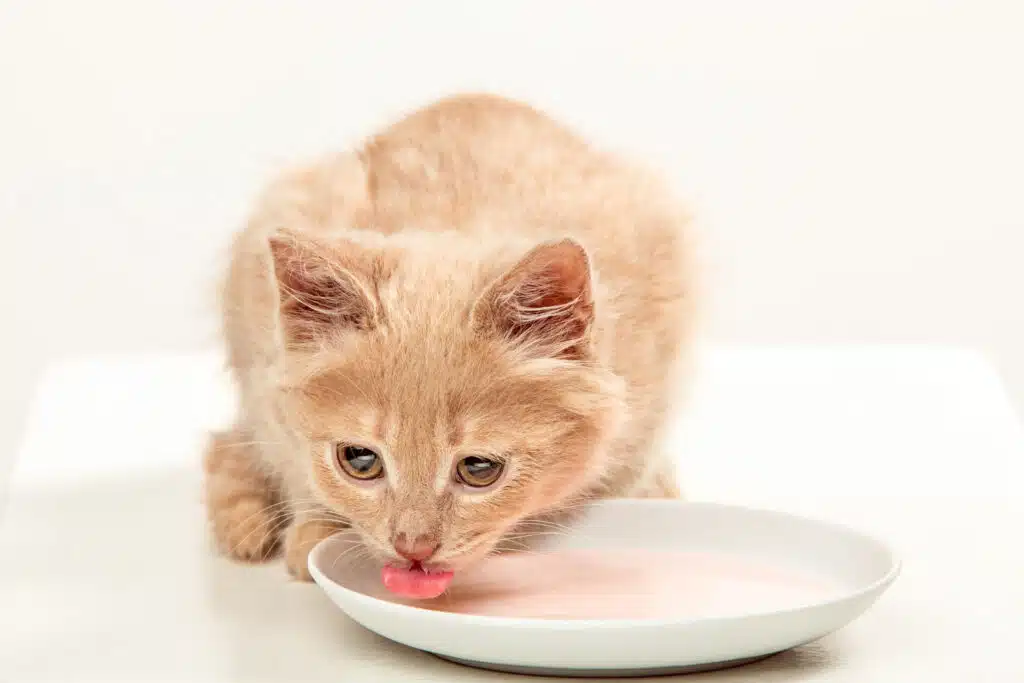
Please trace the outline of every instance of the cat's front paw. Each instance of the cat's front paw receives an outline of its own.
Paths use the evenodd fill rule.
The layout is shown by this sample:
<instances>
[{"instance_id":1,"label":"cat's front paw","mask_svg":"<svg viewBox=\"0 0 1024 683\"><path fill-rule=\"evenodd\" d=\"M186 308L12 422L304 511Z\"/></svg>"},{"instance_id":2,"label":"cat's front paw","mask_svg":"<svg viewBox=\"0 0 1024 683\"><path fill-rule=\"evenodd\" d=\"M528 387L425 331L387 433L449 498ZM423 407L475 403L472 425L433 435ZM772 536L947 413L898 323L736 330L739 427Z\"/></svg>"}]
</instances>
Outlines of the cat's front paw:
<instances>
[{"instance_id":1,"label":"cat's front paw","mask_svg":"<svg viewBox=\"0 0 1024 683\"><path fill-rule=\"evenodd\" d=\"M311 576L308 569L308 555L316 544L342 529L343 525L318 519L304 520L298 517L285 533L284 544L284 554L286 566L290 574L295 578L302 581L311 581Z\"/></svg>"},{"instance_id":2,"label":"cat's front paw","mask_svg":"<svg viewBox=\"0 0 1024 683\"><path fill-rule=\"evenodd\" d=\"M241 435L233 432L213 434L204 462L206 471L205 496L208 517L216 545L223 554L238 560L254 562L268 560L276 554L280 529L285 523L288 510L275 502L275 492L255 463L254 457Z\"/></svg>"},{"instance_id":3,"label":"cat's front paw","mask_svg":"<svg viewBox=\"0 0 1024 683\"><path fill-rule=\"evenodd\" d=\"M273 508L269 508L264 500L256 497L240 498L231 506L222 508L212 515L212 531L220 552L235 559L250 562L262 562L275 556L278 548L278 528L283 522L272 514Z\"/></svg>"}]
</instances>

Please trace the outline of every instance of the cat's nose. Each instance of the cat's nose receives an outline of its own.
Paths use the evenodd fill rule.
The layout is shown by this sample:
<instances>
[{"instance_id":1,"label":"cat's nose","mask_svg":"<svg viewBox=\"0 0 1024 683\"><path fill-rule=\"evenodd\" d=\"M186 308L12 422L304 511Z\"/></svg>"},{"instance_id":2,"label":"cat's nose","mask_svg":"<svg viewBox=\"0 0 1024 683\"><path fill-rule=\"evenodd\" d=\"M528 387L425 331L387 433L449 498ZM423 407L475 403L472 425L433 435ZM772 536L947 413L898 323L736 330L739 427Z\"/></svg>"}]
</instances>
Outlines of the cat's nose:
<instances>
[{"instance_id":1,"label":"cat's nose","mask_svg":"<svg viewBox=\"0 0 1024 683\"><path fill-rule=\"evenodd\" d=\"M429 558L437 549L438 545L437 540L429 536L419 535L411 539L404 533L399 533L395 538L393 542L394 548L399 555L408 560L416 562L421 562Z\"/></svg>"}]
</instances>

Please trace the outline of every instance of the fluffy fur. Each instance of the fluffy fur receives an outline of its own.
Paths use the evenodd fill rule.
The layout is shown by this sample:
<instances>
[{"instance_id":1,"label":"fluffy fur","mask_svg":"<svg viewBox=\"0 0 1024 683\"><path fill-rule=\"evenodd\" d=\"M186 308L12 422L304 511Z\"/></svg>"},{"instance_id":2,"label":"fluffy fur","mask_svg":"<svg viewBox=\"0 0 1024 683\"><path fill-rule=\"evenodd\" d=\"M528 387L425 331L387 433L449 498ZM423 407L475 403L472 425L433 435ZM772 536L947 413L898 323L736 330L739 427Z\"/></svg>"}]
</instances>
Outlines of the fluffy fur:
<instances>
[{"instance_id":1,"label":"fluffy fur","mask_svg":"<svg viewBox=\"0 0 1024 683\"><path fill-rule=\"evenodd\" d=\"M678 496L673 469L656 447L679 361L689 344L693 300L684 215L652 176L592 148L551 119L525 105L489 96L461 96L440 101L405 118L352 152L333 156L279 179L263 195L250 221L235 241L223 298L224 327L241 406L234 429L213 436L205 460L207 505L215 537L223 552L247 561L272 556L282 539L287 565L301 579L310 546L343 525L350 525L379 560L396 562L395 537L429 538L439 546L430 564L455 570L499 547L501 539L598 496ZM342 474L332 454L336 442L368 445L383 456L387 477L369 485ZM484 492L470 491L452 481L454 462L474 453L503 460L507 468L500 483Z\"/></svg>"}]
</instances>

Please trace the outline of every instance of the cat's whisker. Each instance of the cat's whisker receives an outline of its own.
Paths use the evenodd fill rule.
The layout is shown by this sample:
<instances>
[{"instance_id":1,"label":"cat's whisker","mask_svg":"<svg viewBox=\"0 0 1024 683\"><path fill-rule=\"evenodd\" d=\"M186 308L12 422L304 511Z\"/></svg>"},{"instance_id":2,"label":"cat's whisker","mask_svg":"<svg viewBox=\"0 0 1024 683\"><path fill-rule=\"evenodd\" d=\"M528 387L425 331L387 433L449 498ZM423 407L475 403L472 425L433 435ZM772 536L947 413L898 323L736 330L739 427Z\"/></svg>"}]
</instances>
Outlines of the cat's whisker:
<instances>
[{"instance_id":1,"label":"cat's whisker","mask_svg":"<svg viewBox=\"0 0 1024 683\"><path fill-rule=\"evenodd\" d=\"M513 541L528 540L538 538L545 538L552 537L563 538L567 536L567 534L563 532L535 532L537 533L521 534L502 537L501 541Z\"/></svg>"},{"instance_id":2,"label":"cat's whisker","mask_svg":"<svg viewBox=\"0 0 1024 683\"><path fill-rule=\"evenodd\" d=\"M518 524L513 527L514 530L527 530L531 527L537 527L541 529L553 529L567 532L572 530L571 526L562 524L545 522L543 523L534 523Z\"/></svg>"},{"instance_id":3,"label":"cat's whisker","mask_svg":"<svg viewBox=\"0 0 1024 683\"><path fill-rule=\"evenodd\" d=\"M256 532L264 537L273 537L275 532L270 531L270 527L277 524L280 520L289 520L290 516L285 513L272 516L262 521L247 533L231 548L230 553L236 553ZM255 515L250 515L249 520Z\"/></svg>"},{"instance_id":4,"label":"cat's whisker","mask_svg":"<svg viewBox=\"0 0 1024 683\"><path fill-rule=\"evenodd\" d=\"M516 524L516 526L555 526L563 528L569 525L563 524L560 522L553 521L546 519L526 519Z\"/></svg>"},{"instance_id":5,"label":"cat's whisker","mask_svg":"<svg viewBox=\"0 0 1024 683\"><path fill-rule=\"evenodd\" d=\"M258 509L242 520L238 522L238 526L243 526L247 525L249 521L258 516L263 515L268 515L274 519L281 514L293 514L294 503L291 501L280 501L265 506Z\"/></svg>"},{"instance_id":6,"label":"cat's whisker","mask_svg":"<svg viewBox=\"0 0 1024 683\"><path fill-rule=\"evenodd\" d=\"M273 538L276 543L281 539L281 531L287 527L291 523L291 519L280 519L272 525L268 525L268 528L263 532L266 536Z\"/></svg>"},{"instance_id":7,"label":"cat's whisker","mask_svg":"<svg viewBox=\"0 0 1024 683\"><path fill-rule=\"evenodd\" d=\"M301 499L297 501L281 501L268 505L257 510L242 520L238 525L244 527L257 516L266 515L264 519L244 536L230 549L232 553L236 551L246 543L256 532L268 536L274 536L280 529L298 515L306 516L307 511L319 511L319 507L312 505L306 508L300 507L308 502ZM341 520L329 519L323 521L330 523L335 523Z\"/></svg>"},{"instance_id":8,"label":"cat's whisker","mask_svg":"<svg viewBox=\"0 0 1024 683\"><path fill-rule=\"evenodd\" d=\"M358 541L353 541L352 546L339 553L331 563L330 571L334 571L339 561L355 551L362 551L363 554L357 554L349 560L355 562L364 558L369 559L371 556L366 546Z\"/></svg>"},{"instance_id":9,"label":"cat's whisker","mask_svg":"<svg viewBox=\"0 0 1024 683\"><path fill-rule=\"evenodd\" d=\"M487 557L491 557L495 555L510 554L514 554L517 556L539 556L544 553L528 548L496 547L492 552L488 553Z\"/></svg>"},{"instance_id":10,"label":"cat's whisker","mask_svg":"<svg viewBox=\"0 0 1024 683\"><path fill-rule=\"evenodd\" d=\"M255 533L259 533L266 537L274 538L276 540L282 530L284 529L294 521L294 516L287 512L269 517L256 527L248 532L243 538L238 541L232 549L232 553L242 546ZM301 523L316 523L318 522L330 525L337 525L339 520L327 518L304 517Z\"/></svg>"}]
</instances>

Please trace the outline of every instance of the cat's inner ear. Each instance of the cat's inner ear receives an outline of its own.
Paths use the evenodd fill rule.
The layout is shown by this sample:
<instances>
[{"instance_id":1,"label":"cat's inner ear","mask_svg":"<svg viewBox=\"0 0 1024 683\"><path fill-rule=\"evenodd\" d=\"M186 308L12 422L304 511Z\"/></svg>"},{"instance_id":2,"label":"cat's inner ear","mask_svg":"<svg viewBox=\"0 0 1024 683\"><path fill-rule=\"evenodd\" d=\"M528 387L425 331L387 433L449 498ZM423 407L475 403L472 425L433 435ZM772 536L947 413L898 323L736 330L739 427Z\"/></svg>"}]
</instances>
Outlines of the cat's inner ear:
<instances>
[{"instance_id":1,"label":"cat's inner ear","mask_svg":"<svg viewBox=\"0 0 1024 683\"><path fill-rule=\"evenodd\" d=\"M504 275L488 287L474 306L471 320L478 330L499 334L511 342L548 357L583 359L589 351L589 333L594 317L590 263L586 252L580 244L569 239L538 245Z\"/></svg>"},{"instance_id":2,"label":"cat's inner ear","mask_svg":"<svg viewBox=\"0 0 1024 683\"><path fill-rule=\"evenodd\" d=\"M324 240L287 231L279 231L268 239L279 297L279 314L287 342L300 344L316 341L331 333L351 329L367 329L375 323L376 308L370 287L359 267L360 263L369 263L373 257L364 247L346 240Z\"/></svg>"}]
</instances>

